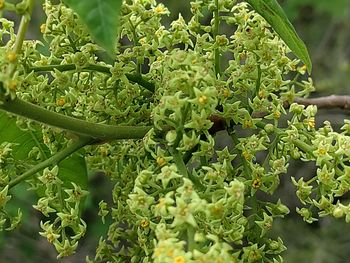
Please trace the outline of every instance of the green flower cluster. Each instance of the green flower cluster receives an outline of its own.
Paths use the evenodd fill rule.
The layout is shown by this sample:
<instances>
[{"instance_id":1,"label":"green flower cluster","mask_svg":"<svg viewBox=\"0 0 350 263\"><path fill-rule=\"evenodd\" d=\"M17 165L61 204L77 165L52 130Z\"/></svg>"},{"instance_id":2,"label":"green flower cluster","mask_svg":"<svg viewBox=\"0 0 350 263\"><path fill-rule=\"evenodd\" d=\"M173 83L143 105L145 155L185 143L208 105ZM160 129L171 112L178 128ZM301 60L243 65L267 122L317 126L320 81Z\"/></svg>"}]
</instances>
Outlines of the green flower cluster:
<instances>
[{"instance_id":1,"label":"green flower cluster","mask_svg":"<svg viewBox=\"0 0 350 263\"><path fill-rule=\"evenodd\" d=\"M305 75L306 67L290 56L290 51L262 17L249 9L248 4L227 0L196 0L191 3L192 18L186 22L181 15L167 27L162 24L162 17L169 14L167 7L152 0L127 0L122 4L117 49L112 62L98 45L94 43L76 14L62 3L55 4L45 0L43 7L48 19L40 28L49 51L44 54L39 50L40 41L24 41L21 53L13 52L12 46L17 44L12 22L1 18L0 36L9 39L0 45L0 106L18 98L65 117L97 124L135 127L145 125L151 126L142 140L105 141L93 137L95 143L85 147L84 155L90 171L102 170L113 182L112 203L101 200L98 213L103 223L111 222L106 236L100 239L93 262L156 262L163 263L216 262L283 262L281 254L286 248L280 238L272 239L269 235L275 219L286 216L290 209L279 200L269 201L260 199L257 193L262 192L273 195L279 184L281 175L286 174L291 158L315 163L318 172L310 179L291 178L302 206L296 210L308 223L317 220L316 213L320 216L330 215L350 221L349 205L336 200L350 190L350 122L346 121L340 133L333 130L329 121L317 130L315 118L317 110L315 106L305 107L294 102L295 98L306 96L314 90L312 80ZM38 193L39 199L34 207L47 218L41 224L41 235L54 245L61 257L75 253L80 238L84 236L87 226L81 218L81 211L87 192L84 185L73 182L66 182L61 178L59 164L37 170L43 170L39 177L27 178L31 189ZM0 228L9 230L19 225L21 214L10 216L5 209L11 197L8 192L17 176L33 165L74 145L75 135L19 118L16 125L34 136L38 130L45 148L35 147L23 159L27 164L19 165L12 153L14 144L6 142L0 144ZM219 119L234 147L217 148L215 131Z\"/></svg>"},{"instance_id":2,"label":"green flower cluster","mask_svg":"<svg viewBox=\"0 0 350 263\"><path fill-rule=\"evenodd\" d=\"M284 217L290 210L279 201L274 203L257 200L255 194L258 190L273 194L279 183L279 175L287 172L290 149L296 150L294 144L282 140L290 129L281 130L279 123L282 115L287 114L283 104L287 101L292 102L295 97L307 94L313 90L311 79L298 83L298 77L305 73L305 68L287 56L288 49L270 29L268 25L260 16L249 10L247 4L219 3L219 9L228 25L236 24L237 29L232 36L215 35L214 17L211 26L199 24L205 8L212 10L216 8L211 1L191 3L193 17L187 24L181 16L166 30L157 15L145 18L141 14L157 10L162 14L168 14L166 7L148 1L135 1L123 9L127 18L123 18L122 30L134 45L132 54L139 54L141 49L143 59L148 59L149 71L143 74L156 84L151 116L154 123L154 129L150 130L139 147L145 149L137 154L129 153L132 147L128 144L123 156L115 154L116 148L109 158L114 159L118 168L110 173L119 180L134 178L134 183L126 183L125 189L114 188L115 204L111 209L112 218L118 223L111 225L108 238L101 243L95 259L113 259L118 261L129 260L133 262L230 262L281 261L280 253L285 250L282 239L272 240L266 235L272 227L274 217ZM213 115L224 119L236 148L232 151L226 148L219 151L215 149L215 139L210 129L213 125ZM216 53L223 62L230 53L234 58L224 70L216 72ZM137 242L114 253L112 244L129 238ZM256 156L262 151L268 154L262 162ZM309 130L309 123L306 118L298 121ZM286 76L295 71L295 81L289 81ZM121 221L129 232L124 234ZM137 63L144 64L144 60L136 59ZM154 37L150 37L148 31L152 32ZM110 211L104 208L104 215ZM240 128L252 131L247 133ZM109 163L103 167L112 167ZM124 194L130 191L126 199ZM301 109L302 114L309 114Z\"/></svg>"}]
</instances>

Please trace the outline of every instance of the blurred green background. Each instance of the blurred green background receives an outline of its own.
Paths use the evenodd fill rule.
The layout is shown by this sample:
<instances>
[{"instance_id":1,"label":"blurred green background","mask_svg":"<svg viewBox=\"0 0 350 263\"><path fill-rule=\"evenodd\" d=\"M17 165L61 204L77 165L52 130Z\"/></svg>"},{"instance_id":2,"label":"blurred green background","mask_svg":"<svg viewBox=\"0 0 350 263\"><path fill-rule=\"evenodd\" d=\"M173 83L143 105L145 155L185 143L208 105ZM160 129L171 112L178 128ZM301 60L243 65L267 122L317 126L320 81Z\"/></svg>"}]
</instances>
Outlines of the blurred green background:
<instances>
[{"instance_id":1,"label":"blurred green background","mask_svg":"<svg viewBox=\"0 0 350 263\"><path fill-rule=\"evenodd\" d=\"M334 94L350 95L350 0L285 0L280 2L297 31L308 47L313 61L313 71L312 75L317 91L311 96L320 96ZM290 176L306 178L315 173L315 167L311 164L306 164L299 162L291 162L288 174L283 176L277 198L281 198L291 209L291 213L286 220L275 220L272 236L282 236L288 249L284 256L285 262L290 263L298 262L305 263L332 263L349 262L350 252L350 224L346 224L343 219L337 220L329 218L325 218L316 223L310 225L302 221L302 218L295 213L295 207L300 205L295 195L295 190L291 183ZM18 229L10 233L4 232L0 234L0 262L22 263L31 262L57 262L55 251L47 241L38 234L39 230L40 215L31 207L36 201L34 196L27 192L24 187L17 187L12 202L14 206L23 208L24 218L22 226ZM101 174L95 173L90 176L90 188L91 196L87 203L87 209L84 215L89 227L88 233L80 245L76 255L58 261L63 263L74 262L85 262L85 255L93 255L100 235L106 232L106 228L97 216L99 200L103 199L107 201L111 198L105 188L109 186L108 179ZM171 14L165 23L169 25L172 19L176 19L180 12L187 22L190 16L189 9L190 4L188 0L166 1L161 1L169 8ZM344 119L349 118L349 111L335 110L320 111L317 120L318 124L322 124L324 120L330 120L334 125L334 129L339 129ZM34 39L39 37L39 25L45 21L41 7L41 0L34 11L34 17L27 36Z\"/></svg>"}]
</instances>

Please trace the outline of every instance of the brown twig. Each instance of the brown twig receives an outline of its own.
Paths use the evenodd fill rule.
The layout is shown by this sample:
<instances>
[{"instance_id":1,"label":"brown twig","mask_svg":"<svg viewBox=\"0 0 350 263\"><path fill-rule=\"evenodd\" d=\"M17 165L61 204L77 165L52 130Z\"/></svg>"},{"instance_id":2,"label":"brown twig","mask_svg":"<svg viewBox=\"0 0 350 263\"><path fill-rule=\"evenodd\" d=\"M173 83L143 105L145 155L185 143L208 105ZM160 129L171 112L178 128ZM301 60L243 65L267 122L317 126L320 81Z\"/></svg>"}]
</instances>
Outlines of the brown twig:
<instances>
[{"instance_id":1,"label":"brown twig","mask_svg":"<svg viewBox=\"0 0 350 263\"><path fill-rule=\"evenodd\" d=\"M338 108L346 110L350 110L350 96L346 95L332 95L323 97L315 98L297 98L293 101L301 105L307 106L311 105L315 105L319 109L333 109ZM225 120L222 116L212 115L208 118L213 122L213 127L208 131L213 134L218 131L226 129ZM252 115L253 118L262 118L270 113L266 112L253 112ZM291 106L288 102L284 102L283 105L284 108L287 109Z\"/></svg>"},{"instance_id":2,"label":"brown twig","mask_svg":"<svg viewBox=\"0 0 350 263\"><path fill-rule=\"evenodd\" d=\"M315 98L296 98L295 101L296 103L307 106L310 105L316 105L318 109L331 109L338 108L348 110L350 110L350 96L344 95L332 95L323 97Z\"/></svg>"}]
</instances>

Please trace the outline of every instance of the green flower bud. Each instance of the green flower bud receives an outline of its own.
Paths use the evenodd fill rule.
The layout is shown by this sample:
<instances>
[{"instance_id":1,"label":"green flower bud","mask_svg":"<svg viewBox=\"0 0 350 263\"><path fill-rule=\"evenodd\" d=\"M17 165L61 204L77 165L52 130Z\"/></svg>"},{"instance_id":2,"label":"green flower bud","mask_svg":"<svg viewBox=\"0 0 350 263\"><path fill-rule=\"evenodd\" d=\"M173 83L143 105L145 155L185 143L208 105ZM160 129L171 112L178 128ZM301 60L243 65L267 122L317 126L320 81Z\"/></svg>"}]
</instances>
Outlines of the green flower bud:
<instances>
[{"instance_id":1,"label":"green flower bud","mask_svg":"<svg viewBox=\"0 0 350 263\"><path fill-rule=\"evenodd\" d=\"M269 123L265 125L264 130L269 134L273 133L275 130L275 128L273 124L271 124Z\"/></svg>"},{"instance_id":2,"label":"green flower bud","mask_svg":"<svg viewBox=\"0 0 350 263\"><path fill-rule=\"evenodd\" d=\"M344 211L342 207L338 206L336 206L333 211L333 213L332 213L335 218L340 218L344 216Z\"/></svg>"},{"instance_id":3,"label":"green flower bud","mask_svg":"<svg viewBox=\"0 0 350 263\"><path fill-rule=\"evenodd\" d=\"M166 136L166 140L170 146L171 145L175 142L175 141L177 137L177 132L175 130L171 130L167 132Z\"/></svg>"}]
</instances>

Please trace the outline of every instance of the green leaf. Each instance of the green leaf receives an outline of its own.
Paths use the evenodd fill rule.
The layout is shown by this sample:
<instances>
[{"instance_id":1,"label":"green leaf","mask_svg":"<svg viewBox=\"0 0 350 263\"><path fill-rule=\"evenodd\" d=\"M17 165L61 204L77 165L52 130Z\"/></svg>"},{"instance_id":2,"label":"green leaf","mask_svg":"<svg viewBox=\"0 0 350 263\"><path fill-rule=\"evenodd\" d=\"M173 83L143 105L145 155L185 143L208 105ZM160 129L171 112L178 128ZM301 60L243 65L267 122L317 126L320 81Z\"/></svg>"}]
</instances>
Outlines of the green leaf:
<instances>
[{"instance_id":1,"label":"green leaf","mask_svg":"<svg viewBox=\"0 0 350 263\"><path fill-rule=\"evenodd\" d=\"M39 147L49 158L49 151L45 144L42 141L42 134L39 130L34 132L28 131L24 131L18 128L15 117L11 117L3 111L0 111L0 143L7 142L16 144L12 150L12 154L16 160L23 160L27 159L28 154L32 149L34 147ZM78 151L59 163L59 178L63 181L65 186L72 188L71 181L81 186L82 189L87 189L88 180L88 176L86 163L81 151Z\"/></svg>"},{"instance_id":2,"label":"green leaf","mask_svg":"<svg viewBox=\"0 0 350 263\"><path fill-rule=\"evenodd\" d=\"M80 18L90 31L91 34L95 41L109 53L114 55L114 51L117 38L117 32L119 12L121 7L122 1L120 0L64 0L64 2L78 14Z\"/></svg>"},{"instance_id":3,"label":"green leaf","mask_svg":"<svg viewBox=\"0 0 350 263\"><path fill-rule=\"evenodd\" d=\"M23 131L17 127L16 122L16 118L11 117L4 112L0 112L0 143L7 142L17 144L13 147L12 154L16 160L23 160L27 158L28 154L32 149L32 148L37 146L41 147L46 145L39 145L35 142L41 139L41 135L40 134L32 132Z\"/></svg>"},{"instance_id":4,"label":"green leaf","mask_svg":"<svg viewBox=\"0 0 350 263\"><path fill-rule=\"evenodd\" d=\"M260 14L272 27L281 38L296 56L300 58L305 64L307 68L309 73L311 73L312 65L310 57L307 49L304 43L300 38L281 7L276 0L246 0L253 8L256 12Z\"/></svg>"},{"instance_id":5,"label":"green leaf","mask_svg":"<svg viewBox=\"0 0 350 263\"><path fill-rule=\"evenodd\" d=\"M64 186L69 188L73 187L71 183L72 182L73 182L80 186L81 188L86 190L88 187L88 174L86 162L83 154L84 150L79 150L81 151L76 152L69 157L59 163L59 175L60 179L64 182Z\"/></svg>"}]
</instances>

